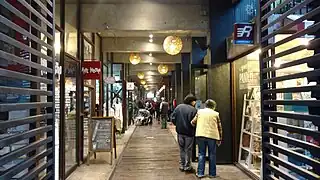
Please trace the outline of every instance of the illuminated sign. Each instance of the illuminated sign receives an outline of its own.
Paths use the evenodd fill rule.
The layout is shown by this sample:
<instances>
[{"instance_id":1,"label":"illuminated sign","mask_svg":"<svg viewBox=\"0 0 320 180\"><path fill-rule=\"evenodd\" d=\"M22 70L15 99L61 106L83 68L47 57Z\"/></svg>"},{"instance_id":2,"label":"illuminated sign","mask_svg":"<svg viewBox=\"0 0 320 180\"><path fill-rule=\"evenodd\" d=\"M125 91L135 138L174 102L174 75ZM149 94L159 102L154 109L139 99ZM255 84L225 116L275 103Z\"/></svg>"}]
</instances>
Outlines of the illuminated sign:
<instances>
[{"instance_id":1,"label":"illuminated sign","mask_svg":"<svg viewBox=\"0 0 320 180\"><path fill-rule=\"evenodd\" d=\"M234 24L234 34L233 43L236 44L254 44L254 24L248 23L238 23Z\"/></svg>"}]
</instances>

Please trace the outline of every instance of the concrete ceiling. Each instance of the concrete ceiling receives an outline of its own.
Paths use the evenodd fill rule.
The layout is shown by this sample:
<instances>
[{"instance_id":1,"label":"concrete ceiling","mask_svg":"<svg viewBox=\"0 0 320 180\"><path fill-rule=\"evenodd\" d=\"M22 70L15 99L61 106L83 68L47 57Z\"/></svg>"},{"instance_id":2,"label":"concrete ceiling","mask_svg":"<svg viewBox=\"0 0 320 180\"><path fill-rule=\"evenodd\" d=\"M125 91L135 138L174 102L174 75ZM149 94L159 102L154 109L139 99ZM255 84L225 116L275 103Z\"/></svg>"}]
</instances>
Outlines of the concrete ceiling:
<instances>
[{"instance_id":1,"label":"concrete ceiling","mask_svg":"<svg viewBox=\"0 0 320 180\"><path fill-rule=\"evenodd\" d=\"M151 63L156 65L159 64L173 64L180 63L181 61L181 54L175 55L177 56L173 56L163 53L150 53L152 54L146 53L140 53L141 60L140 64L149 64ZM114 53L114 62L119 63L129 63L129 61L130 53Z\"/></svg>"},{"instance_id":2,"label":"concrete ceiling","mask_svg":"<svg viewBox=\"0 0 320 180\"><path fill-rule=\"evenodd\" d=\"M165 53L162 46L163 41L166 36L173 35L179 36L183 41L183 46L182 53L190 53L192 48L191 37L203 37L207 36L209 31L208 0L80 0L81 4L81 28L83 32L94 32L103 37L102 42L102 52L113 52L114 56L113 60L117 63L129 63L129 57L130 53L135 52L140 53L142 60L139 64L134 66L130 65L129 70L129 79L138 83L141 81L136 76L138 72L145 72L147 84L151 86L155 89L162 86L164 77L169 75L161 75L157 70L157 65L162 64L169 65L169 72L174 70L174 63L181 63L181 55L171 56ZM66 7L66 22L72 26L76 25L76 4L77 0L65 0L67 4ZM150 44L149 39L151 33L155 40ZM55 13L60 14L57 8ZM60 0L56 0L57 5ZM152 56L147 55L152 52ZM69 32L71 28L67 28Z\"/></svg>"},{"instance_id":3,"label":"concrete ceiling","mask_svg":"<svg viewBox=\"0 0 320 180\"><path fill-rule=\"evenodd\" d=\"M151 34L152 34L154 38L161 38L165 37L169 35L175 35L185 37L189 36L190 37L203 37L207 35L207 31L203 30L161 30L157 31L153 30L138 30L134 31L124 30L106 30L102 32L98 32L100 36L105 37L147 37Z\"/></svg>"},{"instance_id":4,"label":"concrete ceiling","mask_svg":"<svg viewBox=\"0 0 320 180\"><path fill-rule=\"evenodd\" d=\"M148 3L167 4L188 4L199 5L204 4L204 5L208 4L208 0L80 0L81 3L95 3L118 4L135 4ZM78 1L76 0L65 0L67 4L68 3L75 3ZM60 1L61 0L56 0L56 3L59 3Z\"/></svg>"}]
</instances>

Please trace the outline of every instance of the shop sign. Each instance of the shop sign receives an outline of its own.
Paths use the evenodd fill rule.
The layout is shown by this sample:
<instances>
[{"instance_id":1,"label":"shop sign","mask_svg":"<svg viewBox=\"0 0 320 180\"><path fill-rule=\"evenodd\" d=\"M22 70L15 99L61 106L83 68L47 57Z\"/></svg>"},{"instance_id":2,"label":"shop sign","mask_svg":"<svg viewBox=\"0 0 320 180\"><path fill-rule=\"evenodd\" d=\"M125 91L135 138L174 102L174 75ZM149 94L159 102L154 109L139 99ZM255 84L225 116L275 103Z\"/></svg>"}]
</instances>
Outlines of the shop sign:
<instances>
[{"instance_id":1,"label":"shop sign","mask_svg":"<svg viewBox=\"0 0 320 180\"><path fill-rule=\"evenodd\" d=\"M233 40L234 44L242 44L246 45L250 44L254 44L254 24L250 23L237 23L235 24L234 25L234 36Z\"/></svg>"},{"instance_id":2,"label":"shop sign","mask_svg":"<svg viewBox=\"0 0 320 180\"><path fill-rule=\"evenodd\" d=\"M116 81L115 77L105 77L104 80L105 83L108 84L114 84Z\"/></svg>"},{"instance_id":3,"label":"shop sign","mask_svg":"<svg viewBox=\"0 0 320 180\"><path fill-rule=\"evenodd\" d=\"M134 82L128 82L127 85L127 90L129 91L134 90L135 84L134 86Z\"/></svg>"},{"instance_id":4,"label":"shop sign","mask_svg":"<svg viewBox=\"0 0 320 180\"><path fill-rule=\"evenodd\" d=\"M84 61L82 67L83 78L86 79L94 79L99 80L101 77L101 62L99 61Z\"/></svg>"}]
</instances>

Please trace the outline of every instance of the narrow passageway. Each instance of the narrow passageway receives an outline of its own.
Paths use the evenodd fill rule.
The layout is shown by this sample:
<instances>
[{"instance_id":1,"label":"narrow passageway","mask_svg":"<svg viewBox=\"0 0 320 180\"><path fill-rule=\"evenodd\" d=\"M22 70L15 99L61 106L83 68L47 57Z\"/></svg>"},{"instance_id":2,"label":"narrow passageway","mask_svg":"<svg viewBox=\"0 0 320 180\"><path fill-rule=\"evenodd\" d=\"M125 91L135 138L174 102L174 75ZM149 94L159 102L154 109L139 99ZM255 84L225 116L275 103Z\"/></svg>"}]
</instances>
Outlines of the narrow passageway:
<instances>
[{"instance_id":1,"label":"narrow passageway","mask_svg":"<svg viewBox=\"0 0 320 180\"><path fill-rule=\"evenodd\" d=\"M113 175L113 180L193 180L197 178L191 174L187 174L179 171L179 151L178 146L175 141L173 137L167 129L161 129L159 125L156 124L152 126L139 126L135 131L131 139L128 143L127 148L124 150L122 158Z\"/></svg>"}]
</instances>

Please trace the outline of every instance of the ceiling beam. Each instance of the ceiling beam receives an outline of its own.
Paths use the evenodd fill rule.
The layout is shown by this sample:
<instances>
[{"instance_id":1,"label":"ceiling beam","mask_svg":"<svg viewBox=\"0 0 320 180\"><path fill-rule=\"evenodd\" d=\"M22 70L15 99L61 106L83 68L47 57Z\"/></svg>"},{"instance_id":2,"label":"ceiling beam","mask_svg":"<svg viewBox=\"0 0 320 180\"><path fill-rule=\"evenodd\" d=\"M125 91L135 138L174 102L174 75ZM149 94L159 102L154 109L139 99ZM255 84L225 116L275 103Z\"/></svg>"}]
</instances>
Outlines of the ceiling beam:
<instances>
[{"instance_id":1,"label":"ceiling beam","mask_svg":"<svg viewBox=\"0 0 320 180\"><path fill-rule=\"evenodd\" d=\"M170 64L181 63L181 54L180 54L173 56L163 53L152 53L152 56L147 55L150 53L144 54L145 53L141 54L140 53L141 60L140 64L146 63L151 64L149 63L156 64ZM129 61L130 53L114 53L114 60L112 60L116 63L129 63Z\"/></svg>"},{"instance_id":2,"label":"ceiling beam","mask_svg":"<svg viewBox=\"0 0 320 180\"><path fill-rule=\"evenodd\" d=\"M103 38L102 41L102 51L105 52L109 52L128 53L132 52L157 53L166 53L163 48L163 42L165 38L166 37L158 38L154 38L153 42L151 43L149 42L149 38L147 33L145 38L138 37L124 38ZM192 42L191 37L182 37L183 45L182 51L180 52L187 53L191 52L192 48Z\"/></svg>"},{"instance_id":3,"label":"ceiling beam","mask_svg":"<svg viewBox=\"0 0 320 180\"><path fill-rule=\"evenodd\" d=\"M142 64L134 65L130 64L129 67L129 71L132 72L145 72L154 71L158 71L158 65L152 64L154 65L146 64ZM174 65L167 65L168 67L168 72L174 71L175 67ZM145 74L147 74L146 72Z\"/></svg>"}]
</instances>

